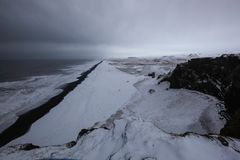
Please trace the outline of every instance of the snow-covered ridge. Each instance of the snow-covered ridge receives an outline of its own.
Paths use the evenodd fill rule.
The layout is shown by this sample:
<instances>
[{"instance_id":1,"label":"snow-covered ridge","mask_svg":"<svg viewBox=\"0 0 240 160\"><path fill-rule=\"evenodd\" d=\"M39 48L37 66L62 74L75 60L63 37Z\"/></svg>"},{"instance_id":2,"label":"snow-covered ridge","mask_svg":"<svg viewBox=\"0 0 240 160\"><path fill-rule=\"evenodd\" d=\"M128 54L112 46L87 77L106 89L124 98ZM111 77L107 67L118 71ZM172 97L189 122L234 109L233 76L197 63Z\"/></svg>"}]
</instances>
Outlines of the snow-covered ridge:
<instances>
[{"instance_id":1,"label":"snow-covered ridge","mask_svg":"<svg viewBox=\"0 0 240 160\"><path fill-rule=\"evenodd\" d=\"M131 59L132 63L128 60L121 60L105 61L86 79L85 84L72 92L59 107L55 113L59 113L67 104L74 108L78 104L82 106L94 106L87 111L86 117L77 116L76 118L67 116L69 120L70 117L74 119L73 123L81 123L86 119L87 124L79 127L83 130L77 130L73 133L79 135L69 140L74 142L60 145L43 147L27 151L20 145L6 147L0 148L0 156L4 159L38 159L61 158L68 158L85 160L118 159L143 159L148 160L152 159L187 160L209 160L236 160L240 158L240 141L237 139L219 136L218 133L226 121L217 113L225 108L218 104L222 103L212 96L196 92L183 89L177 90L169 89L169 83L161 83L159 86L157 80L146 75L151 72L156 71L157 76L165 74L173 69L178 60L171 57L172 61L151 60ZM54 109L45 120L38 122L39 126L47 122L52 117L54 117ZM81 99L89 99L88 103L81 104ZM91 98L97 95L104 97L103 99ZM100 118L98 114L90 114L92 113L98 113L106 116ZM61 116L69 115L66 110ZM73 114L78 116L81 112ZM81 93L83 87L85 92ZM120 93L116 92L120 88ZM79 96L84 94L86 97Z\"/></svg>"}]
</instances>

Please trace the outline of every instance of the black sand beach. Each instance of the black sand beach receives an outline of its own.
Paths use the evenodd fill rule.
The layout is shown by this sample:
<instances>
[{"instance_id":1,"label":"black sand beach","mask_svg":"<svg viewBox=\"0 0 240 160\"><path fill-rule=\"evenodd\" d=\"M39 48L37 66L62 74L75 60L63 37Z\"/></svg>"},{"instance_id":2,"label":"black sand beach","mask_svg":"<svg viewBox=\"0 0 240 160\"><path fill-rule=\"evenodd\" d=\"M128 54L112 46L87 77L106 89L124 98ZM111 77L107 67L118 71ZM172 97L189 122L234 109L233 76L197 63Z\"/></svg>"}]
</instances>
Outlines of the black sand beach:
<instances>
[{"instance_id":1,"label":"black sand beach","mask_svg":"<svg viewBox=\"0 0 240 160\"><path fill-rule=\"evenodd\" d=\"M45 103L34 109L28 112L21 115L15 123L0 134L0 147L1 147L5 145L15 139L25 134L30 128L33 123L42 117L46 114L54 107L60 103L68 93L72 91L76 86L80 84L87 78L88 74L90 74L102 61L96 64L88 70L82 73L80 77L78 77L76 81L66 84L65 87L61 88L64 90L61 93L55 96L50 99Z\"/></svg>"}]
</instances>

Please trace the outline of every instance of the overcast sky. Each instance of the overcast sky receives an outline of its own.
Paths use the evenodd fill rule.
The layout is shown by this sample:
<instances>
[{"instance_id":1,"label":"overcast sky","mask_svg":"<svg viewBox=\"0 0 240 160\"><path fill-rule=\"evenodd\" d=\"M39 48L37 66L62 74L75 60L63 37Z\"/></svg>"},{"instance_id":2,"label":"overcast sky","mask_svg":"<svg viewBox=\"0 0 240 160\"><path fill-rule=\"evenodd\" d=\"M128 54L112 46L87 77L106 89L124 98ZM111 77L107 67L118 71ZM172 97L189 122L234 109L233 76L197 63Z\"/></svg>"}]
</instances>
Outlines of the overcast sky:
<instances>
[{"instance_id":1,"label":"overcast sky","mask_svg":"<svg viewBox=\"0 0 240 160\"><path fill-rule=\"evenodd\" d=\"M236 52L240 51L240 0L0 0L0 58L19 57L63 57L68 58L97 57L138 56L158 56L176 53L186 53L199 52L203 53L216 52Z\"/></svg>"}]
</instances>

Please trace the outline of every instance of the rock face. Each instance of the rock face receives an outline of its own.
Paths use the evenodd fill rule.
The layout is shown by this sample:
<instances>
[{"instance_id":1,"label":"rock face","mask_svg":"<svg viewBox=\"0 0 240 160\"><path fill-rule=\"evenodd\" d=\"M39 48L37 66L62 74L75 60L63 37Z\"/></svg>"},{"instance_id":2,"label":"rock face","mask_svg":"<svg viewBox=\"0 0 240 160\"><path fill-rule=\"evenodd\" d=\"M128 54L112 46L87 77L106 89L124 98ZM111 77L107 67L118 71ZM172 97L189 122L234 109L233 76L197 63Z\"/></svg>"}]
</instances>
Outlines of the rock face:
<instances>
[{"instance_id":1,"label":"rock face","mask_svg":"<svg viewBox=\"0 0 240 160\"><path fill-rule=\"evenodd\" d=\"M240 55L222 55L221 57L213 58L202 58L192 59L185 63L179 64L175 69L170 76L164 79L170 82L170 88L184 88L199 91L216 97L219 99L224 101L228 112L231 117L224 129L221 132L222 134L235 137L240 137Z\"/></svg>"},{"instance_id":2,"label":"rock face","mask_svg":"<svg viewBox=\"0 0 240 160\"><path fill-rule=\"evenodd\" d=\"M153 78L155 78L155 72L151 72L153 73L150 73L147 75Z\"/></svg>"},{"instance_id":3,"label":"rock face","mask_svg":"<svg viewBox=\"0 0 240 160\"><path fill-rule=\"evenodd\" d=\"M77 144L77 142L76 141L72 141L68 143L66 143L66 147L69 148L71 148Z\"/></svg>"},{"instance_id":4,"label":"rock face","mask_svg":"<svg viewBox=\"0 0 240 160\"><path fill-rule=\"evenodd\" d=\"M26 143L28 144L24 144L20 145L20 148L18 149L27 151L31 150L36 149L41 147L34 145L30 143Z\"/></svg>"}]
</instances>

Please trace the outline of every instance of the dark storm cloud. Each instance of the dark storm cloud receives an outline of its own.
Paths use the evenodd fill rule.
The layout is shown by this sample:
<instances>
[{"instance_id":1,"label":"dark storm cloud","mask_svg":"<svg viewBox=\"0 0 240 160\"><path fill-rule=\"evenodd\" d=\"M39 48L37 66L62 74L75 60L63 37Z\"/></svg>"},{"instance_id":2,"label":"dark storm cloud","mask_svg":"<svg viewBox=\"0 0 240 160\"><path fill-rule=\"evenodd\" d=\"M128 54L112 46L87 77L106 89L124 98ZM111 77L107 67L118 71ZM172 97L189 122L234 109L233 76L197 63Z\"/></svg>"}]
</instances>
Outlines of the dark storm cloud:
<instances>
[{"instance_id":1,"label":"dark storm cloud","mask_svg":"<svg viewBox=\"0 0 240 160\"><path fill-rule=\"evenodd\" d=\"M240 0L135 0L75 0L0 0L0 57L7 57L14 56L23 57L27 56L48 57L89 57L139 55L157 55L169 53L188 52L212 52L239 51L240 47L240 14L239 10L240 4Z\"/></svg>"}]
</instances>

